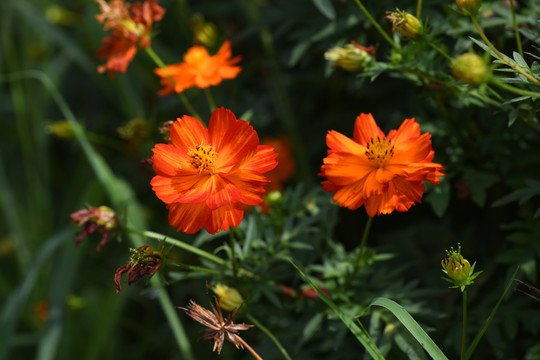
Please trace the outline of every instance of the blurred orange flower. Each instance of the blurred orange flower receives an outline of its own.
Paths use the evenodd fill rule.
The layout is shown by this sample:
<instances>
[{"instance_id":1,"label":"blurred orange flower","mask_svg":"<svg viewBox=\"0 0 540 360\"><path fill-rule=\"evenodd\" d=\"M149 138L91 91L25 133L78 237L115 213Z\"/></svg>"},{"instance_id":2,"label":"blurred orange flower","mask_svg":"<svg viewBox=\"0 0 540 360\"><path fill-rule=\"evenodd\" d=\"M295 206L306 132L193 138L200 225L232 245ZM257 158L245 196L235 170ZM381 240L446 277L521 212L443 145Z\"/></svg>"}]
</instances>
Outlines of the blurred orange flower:
<instances>
[{"instance_id":1,"label":"blurred orange flower","mask_svg":"<svg viewBox=\"0 0 540 360\"><path fill-rule=\"evenodd\" d=\"M334 194L333 199L341 206L354 210L364 205L369 216L391 213L395 210L405 212L416 202L420 202L425 189L422 181L428 181L435 184L439 184L439 177L444 175L442 165L432 162L434 155L429 132L421 135L419 124L413 119L406 119L398 130L391 130L387 136L380 130L371 114L362 114L356 118L353 140L335 131L330 131L326 139L329 150L319 175L329 179L322 182L323 189Z\"/></svg>"},{"instance_id":2,"label":"blurred orange flower","mask_svg":"<svg viewBox=\"0 0 540 360\"><path fill-rule=\"evenodd\" d=\"M263 186L270 181L263 174L275 168L277 155L271 146L260 145L257 133L248 122L238 120L229 109L219 108L213 112L207 129L198 119L188 116L178 119L170 128L170 137L173 144L157 144L153 150L153 168L157 175L151 180L152 187L159 199L168 204L170 224L187 233L195 233L203 227L212 234L240 224L244 213L243 205L257 205L262 202Z\"/></svg>"},{"instance_id":3,"label":"blurred orange flower","mask_svg":"<svg viewBox=\"0 0 540 360\"><path fill-rule=\"evenodd\" d=\"M264 188L269 192L273 190L283 190L283 184L292 178L296 170L296 164L292 154L292 143L290 139L284 135L278 138L266 138L262 140L262 144L272 146L279 155L277 158L278 164L275 169L267 173L266 175L270 180L270 182Z\"/></svg>"},{"instance_id":4,"label":"blurred orange flower","mask_svg":"<svg viewBox=\"0 0 540 360\"><path fill-rule=\"evenodd\" d=\"M226 40L216 55L211 56L206 48L202 46L193 46L184 55L182 63L166 66L166 70L161 68L155 69L155 73L161 77L161 84L165 87L158 92L159 95L166 95L174 92L180 93L194 85L202 89L220 84L225 79L233 79L239 74L242 68L239 66L235 66L242 58L238 57L231 58L232 54L230 41Z\"/></svg>"},{"instance_id":5,"label":"blurred orange flower","mask_svg":"<svg viewBox=\"0 0 540 360\"><path fill-rule=\"evenodd\" d=\"M144 49L150 45L150 38L149 36L153 22L160 21L165 14L165 10L157 4L157 0L146 0L132 4L119 0L114 0L108 3L104 0L94 0L99 3L102 14L96 15L96 19L104 25L104 30L112 30L111 34L102 40L103 46L97 53L99 58L107 59L107 63L103 65L98 66L98 72L103 73L107 71L110 77L116 72L125 73L129 64L133 59L136 53L139 48Z\"/></svg>"}]
</instances>

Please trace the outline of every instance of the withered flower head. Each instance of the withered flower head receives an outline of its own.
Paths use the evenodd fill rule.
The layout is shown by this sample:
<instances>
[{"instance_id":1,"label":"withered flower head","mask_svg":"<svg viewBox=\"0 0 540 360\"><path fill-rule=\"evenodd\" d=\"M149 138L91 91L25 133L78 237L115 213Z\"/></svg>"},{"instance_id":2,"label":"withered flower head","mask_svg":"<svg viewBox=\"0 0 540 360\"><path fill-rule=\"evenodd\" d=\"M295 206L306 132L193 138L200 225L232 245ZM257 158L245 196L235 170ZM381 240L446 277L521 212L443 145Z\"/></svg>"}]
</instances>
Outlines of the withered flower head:
<instances>
[{"instance_id":1,"label":"withered flower head","mask_svg":"<svg viewBox=\"0 0 540 360\"><path fill-rule=\"evenodd\" d=\"M174 121L170 120L165 122L164 122L160 128L158 129L160 134L162 135L164 139L167 144L172 144L171 138L170 135L170 129Z\"/></svg>"},{"instance_id":2,"label":"withered flower head","mask_svg":"<svg viewBox=\"0 0 540 360\"><path fill-rule=\"evenodd\" d=\"M146 275L151 276L159 269L162 263L162 258L163 246L161 252L156 250L155 248L149 245L144 245L136 249L130 249L131 253L132 253L130 262L127 264L122 266L116 270L114 279L117 293L121 292L121 278L124 273L128 273L127 284L130 285L139 280Z\"/></svg>"},{"instance_id":3,"label":"withered flower head","mask_svg":"<svg viewBox=\"0 0 540 360\"><path fill-rule=\"evenodd\" d=\"M187 308L179 308L185 311L188 316L207 327L204 331L202 339L214 339L213 351L217 350L220 355L224 340L231 342L238 348L246 348L258 359L262 360L260 356L238 335L238 331L246 330L254 326L243 323L239 325L233 322L239 310L238 308L233 314L229 314L228 318L224 320L218 299L214 297L216 303L216 307L210 302L212 311L210 311L191 300Z\"/></svg>"},{"instance_id":4,"label":"withered flower head","mask_svg":"<svg viewBox=\"0 0 540 360\"><path fill-rule=\"evenodd\" d=\"M113 210L106 206L102 206L98 207L90 207L87 209L83 209L75 212L70 215L71 220L78 226L83 228L75 240L77 247L83 239L92 234L99 233L103 235L102 238L97 247L98 252L105 245L111 233L117 230L121 227L121 223Z\"/></svg>"}]
</instances>

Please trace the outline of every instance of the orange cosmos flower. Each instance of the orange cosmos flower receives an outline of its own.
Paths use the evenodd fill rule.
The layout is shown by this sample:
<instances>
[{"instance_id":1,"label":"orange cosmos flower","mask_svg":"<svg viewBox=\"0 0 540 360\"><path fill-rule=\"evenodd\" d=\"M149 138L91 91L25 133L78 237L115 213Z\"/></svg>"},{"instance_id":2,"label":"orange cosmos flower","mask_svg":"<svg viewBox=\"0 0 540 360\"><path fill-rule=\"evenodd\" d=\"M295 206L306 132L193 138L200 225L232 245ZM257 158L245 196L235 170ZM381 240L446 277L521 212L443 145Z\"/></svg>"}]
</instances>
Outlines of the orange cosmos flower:
<instances>
[{"instance_id":1,"label":"orange cosmos flower","mask_svg":"<svg viewBox=\"0 0 540 360\"><path fill-rule=\"evenodd\" d=\"M320 175L329 179L322 182L324 190L335 194L333 198L341 206L354 210L364 205L369 216L391 213L395 210L406 211L416 202L420 202L425 189L422 181L428 181L435 184L439 184L439 176L443 176L442 165L432 162L434 155L429 133L420 134L420 125L412 119L406 119L398 130L391 130L387 136L380 130L371 114L362 114L356 118L353 140L335 131L330 131L327 136L328 155L324 160Z\"/></svg>"},{"instance_id":2,"label":"orange cosmos flower","mask_svg":"<svg viewBox=\"0 0 540 360\"><path fill-rule=\"evenodd\" d=\"M219 108L213 112L207 129L198 119L188 116L178 119L170 128L170 137L173 144L157 144L153 150L153 168L157 175L151 180L152 187L159 199L166 203L169 210L169 224L187 233L195 233L203 227L211 234L227 229L231 226L238 226L243 218L243 205L256 205L262 202L263 186L270 181L263 174L275 168L277 164L276 157L273 147L259 144L259 137L247 121L238 120L229 109Z\"/></svg>"},{"instance_id":3,"label":"orange cosmos flower","mask_svg":"<svg viewBox=\"0 0 540 360\"><path fill-rule=\"evenodd\" d=\"M161 20L165 14L165 10L157 4L157 0L144 0L144 2L137 2L132 5L121 0L114 0L108 3L103 0L95 0L99 3L102 13L96 16L97 20L104 24L104 30L112 30L111 34L102 40L104 46L98 52L98 57L107 59L107 63L103 65L98 66L98 73L108 72L111 77L116 72L125 73L129 64L133 59L136 53L139 48L144 49L150 45L150 38L149 36L153 22Z\"/></svg>"},{"instance_id":4,"label":"orange cosmos flower","mask_svg":"<svg viewBox=\"0 0 540 360\"><path fill-rule=\"evenodd\" d=\"M237 57L231 58L232 54L230 41L226 40L216 55L211 56L206 48L202 46L192 46L183 57L184 62L177 64L166 66L166 70L161 68L155 69L155 73L161 77L161 84L165 87L157 93L160 95L166 95L173 92L180 93L194 85L202 89L220 84L225 79L233 79L239 74L242 68L234 65L240 61L242 57Z\"/></svg>"}]
</instances>

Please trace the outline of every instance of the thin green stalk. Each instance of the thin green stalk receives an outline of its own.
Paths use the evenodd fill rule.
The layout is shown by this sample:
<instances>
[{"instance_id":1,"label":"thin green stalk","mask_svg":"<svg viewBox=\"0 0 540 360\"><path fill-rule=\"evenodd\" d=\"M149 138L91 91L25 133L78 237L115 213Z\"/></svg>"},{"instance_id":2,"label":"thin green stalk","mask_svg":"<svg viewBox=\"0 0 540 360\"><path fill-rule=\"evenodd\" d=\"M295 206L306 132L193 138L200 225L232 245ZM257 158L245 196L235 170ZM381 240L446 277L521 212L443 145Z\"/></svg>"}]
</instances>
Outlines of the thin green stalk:
<instances>
[{"instance_id":1,"label":"thin green stalk","mask_svg":"<svg viewBox=\"0 0 540 360\"><path fill-rule=\"evenodd\" d=\"M10 74L9 79L14 80L24 78L32 78L41 81L49 93L60 110L65 119L69 122L74 132L74 134L85 154L97 177L107 192L112 203L115 208L121 208L128 205L132 207L130 218L136 226L141 226L145 223L140 216L138 205L129 187L128 187L117 178L104 160L94 149L89 142L83 129L63 97L49 77L44 72L33 70L30 70L21 72ZM161 305L169 323L175 334L175 339L183 358L190 360L194 360L190 347L186 347L186 339L181 336L183 329L178 317L175 312L169 297L165 291L159 291L158 295ZM142 239L131 233L130 240L135 247L139 247L143 245ZM157 286L158 291L161 286Z\"/></svg>"},{"instance_id":2,"label":"thin green stalk","mask_svg":"<svg viewBox=\"0 0 540 360\"><path fill-rule=\"evenodd\" d=\"M534 92L518 88L505 83L497 79L496 77L492 77L491 82L501 88L510 92L520 95L525 96L529 96L535 98L540 98L540 92Z\"/></svg>"},{"instance_id":3,"label":"thin green stalk","mask_svg":"<svg viewBox=\"0 0 540 360\"><path fill-rule=\"evenodd\" d=\"M540 81L535 78L530 74L522 69L518 66L508 60L505 55L500 52L495 47L487 38L485 34L481 28L475 16L471 15L471 20L477 31L484 42L500 59L502 61L510 67L512 68L535 84L540 86Z\"/></svg>"},{"instance_id":4,"label":"thin green stalk","mask_svg":"<svg viewBox=\"0 0 540 360\"><path fill-rule=\"evenodd\" d=\"M345 288L349 287L356 276L361 267L360 264L364 256L365 248L366 242L367 244L367 239L373 219L372 217L368 217L364 230L359 250L355 261L353 270L345 284Z\"/></svg>"},{"instance_id":5,"label":"thin green stalk","mask_svg":"<svg viewBox=\"0 0 540 360\"><path fill-rule=\"evenodd\" d=\"M235 228L231 228L231 231L229 232L230 238L231 258L231 265L233 272L233 278L237 280L238 270L238 266L236 258L236 251L235 253L236 242L234 232Z\"/></svg>"},{"instance_id":6,"label":"thin green stalk","mask_svg":"<svg viewBox=\"0 0 540 360\"><path fill-rule=\"evenodd\" d=\"M355 0L356 3L361 10L375 28L381 35L394 49L399 50L401 49L399 47L390 37L381 27L375 20L361 2L360 0Z\"/></svg>"},{"instance_id":7,"label":"thin green stalk","mask_svg":"<svg viewBox=\"0 0 540 360\"><path fill-rule=\"evenodd\" d=\"M422 0L419 0L417 1L416 16L419 20L420 19L422 6Z\"/></svg>"},{"instance_id":8,"label":"thin green stalk","mask_svg":"<svg viewBox=\"0 0 540 360\"><path fill-rule=\"evenodd\" d=\"M508 3L510 3L510 8L511 8L513 24L516 38L516 42L518 50L522 58L524 56L523 52L521 40L517 23L516 16L515 8L513 0L512 0Z\"/></svg>"},{"instance_id":9,"label":"thin green stalk","mask_svg":"<svg viewBox=\"0 0 540 360\"><path fill-rule=\"evenodd\" d=\"M466 340L467 320L467 292L465 288L462 293L463 299L463 314L462 335L462 339L461 360L464 360L466 349Z\"/></svg>"},{"instance_id":10,"label":"thin green stalk","mask_svg":"<svg viewBox=\"0 0 540 360\"><path fill-rule=\"evenodd\" d=\"M216 106L211 92L209 88L205 88L204 90L208 103L210 109L210 113L212 113L216 108Z\"/></svg>"},{"instance_id":11,"label":"thin green stalk","mask_svg":"<svg viewBox=\"0 0 540 360\"><path fill-rule=\"evenodd\" d=\"M452 57L449 56L446 52L436 45L430 41L426 40L427 44L431 47L438 52L449 61L451 62L453 61Z\"/></svg>"},{"instance_id":12,"label":"thin green stalk","mask_svg":"<svg viewBox=\"0 0 540 360\"><path fill-rule=\"evenodd\" d=\"M145 50L146 52L156 64L159 67L164 70L167 74L169 80L173 85L173 89L175 83L173 78L169 74L165 64L157 54L153 50L149 45ZM188 99L183 93L178 93L179 97L184 105L188 110L190 114L200 120L202 120L202 118L197 112L191 104Z\"/></svg>"},{"instance_id":13,"label":"thin green stalk","mask_svg":"<svg viewBox=\"0 0 540 360\"><path fill-rule=\"evenodd\" d=\"M281 344L279 341L273 334L270 330L265 327L256 319L250 314L248 312L247 316L249 320L253 323L271 339L283 355L285 359L290 360L292 360L287 351Z\"/></svg>"},{"instance_id":14,"label":"thin green stalk","mask_svg":"<svg viewBox=\"0 0 540 360\"><path fill-rule=\"evenodd\" d=\"M203 250L188 244L179 240L174 239L162 234L150 231L140 231L132 229L127 229L128 231L132 231L140 234L146 237L164 242L170 244L207 259L222 266L226 266L226 261L218 257Z\"/></svg>"}]
</instances>

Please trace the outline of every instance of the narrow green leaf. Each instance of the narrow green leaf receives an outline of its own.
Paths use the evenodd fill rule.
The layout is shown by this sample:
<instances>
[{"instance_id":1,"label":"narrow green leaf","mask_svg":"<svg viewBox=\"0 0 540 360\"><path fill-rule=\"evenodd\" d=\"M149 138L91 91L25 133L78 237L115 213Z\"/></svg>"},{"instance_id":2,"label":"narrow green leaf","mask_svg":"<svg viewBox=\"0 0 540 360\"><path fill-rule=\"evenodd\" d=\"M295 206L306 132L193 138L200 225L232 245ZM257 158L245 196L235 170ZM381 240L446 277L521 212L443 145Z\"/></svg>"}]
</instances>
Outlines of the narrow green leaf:
<instances>
[{"instance_id":1,"label":"narrow green leaf","mask_svg":"<svg viewBox=\"0 0 540 360\"><path fill-rule=\"evenodd\" d=\"M385 308L392 312L405 327L433 359L439 360L442 359L448 359L440 349L427 334L407 311L400 305L392 300L380 297L382 298L376 298L369 306L380 306Z\"/></svg>"},{"instance_id":2,"label":"narrow green leaf","mask_svg":"<svg viewBox=\"0 0 540 360\"><path fill-rule=\"evenodd\" d=\"M512 284L519 269L519 265L510 278L504 291L491 313L484 325L471 344L466 352L463 360L468 360L471 356L482 337L485 332L489 326L499 307L506 294L510 288Z\"/></svg>"},{"instance_id":3,"label":"narrow green leaf","mask_svg":"<svg viewBox=\"0 0 540 360\"><path fill-rule=\"evenodd\" d=\"M295 267L302 277L313 289L318 295L336 314L364 347L374 359L384 359L384 357L367 333L365 332L348 316L326 295L322 292L319 289L307 275L290 259L291 264Z\"/></svg>"},{"instance_id":4,"label":"narrow green leaf","mask_svg":"<svg viewBox=\"0 0 540 360\"><path fill-rule=\"evenodd\" d=\"M335 18L335 10L331 2L331 0L312 0L314 4L321 13L322 14L330 20L334 20Z\"/></svg>"}]
</instances>

